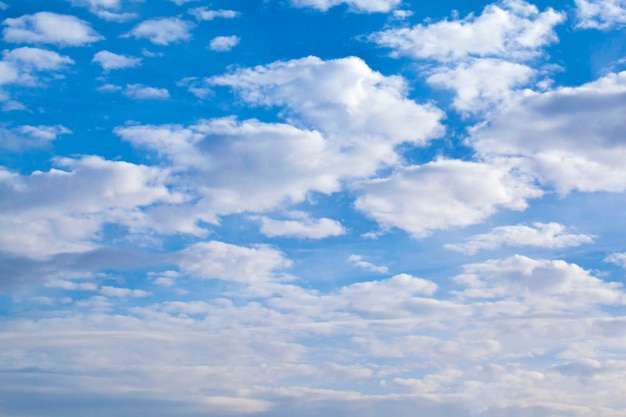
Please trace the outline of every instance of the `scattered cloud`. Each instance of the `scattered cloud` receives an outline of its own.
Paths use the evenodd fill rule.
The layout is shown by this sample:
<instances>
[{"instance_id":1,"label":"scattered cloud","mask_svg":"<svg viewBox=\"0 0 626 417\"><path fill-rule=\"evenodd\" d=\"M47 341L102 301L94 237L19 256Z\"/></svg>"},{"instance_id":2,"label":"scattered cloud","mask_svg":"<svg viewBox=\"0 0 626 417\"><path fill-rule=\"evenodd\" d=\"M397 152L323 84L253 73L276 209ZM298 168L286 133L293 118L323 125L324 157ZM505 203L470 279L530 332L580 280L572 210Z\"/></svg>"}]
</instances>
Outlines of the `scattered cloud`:
<instances>
[{"instance_id":1,"label":"scattered cloud","mask_svg":"<svg viewBox=\"0 0 626 417\"><path fill-rule=\"evenodd\" d=\"M190 31L194 27L194 23L175 17L159 18L147 20L136 25L126 36L133 36L137 39L147 39L152 43L158 45L166 45L183 41L187 41L191 39L191 35Z\"/></svg>"},{"instance_id":2,"label":"scattered cloud","mask_svg":"<svg viewBox=\"0 0 626 417\"><path fill-rule=\"evenodd\" d=\"M102 286L100 289L100 293L106 297L127 298L127 297L136 298L141 298L146 297L152 295L152 293L143 290L135 289L123 288L107 286Z\"/></svg>"},{"instance_id":3,"label":"scattered cloud","mask_svg":"<svg viewBox=\"0 0 626 417\"><path fill-rule=\"evenodd\" d=\"M379 266L367 261L363 260L362 256L353 254L348 257L348 261L352 263L355 266L368 271L377 273L386 274L389 272L388 268L385 266Z\"/></svg>"},{"instance_id":4,"label":"scattered cloud","mask_svg":"<svg viewBox=\"0 0 626 417\"><path fill-rule=\"evenodd\" d=\"M95 54L92 62L100 64L105 71L128 68L132 68L141 65L142 59L140 58L129 56L117 54L104 50Z\"/></svg>"},{"instance_id":5,"label":"scattered cloud","mask_svg":"<svg viewBox=\"0 0 626 417\"><path fill-rule=\"evenodd\" d=\"M285 237L315 239L322 239L328 237L343 235L346 231L343 227L340 222L327 218L312 219L304 213L290 213L293 218L286 220L277 220L262 216L257 219L261 222L260 230L265 236L272 237Z\"/></svg>"},{"instance_id":6,"label":"scattered cloud","mask_svg":"<svg viewBox=\"0 0 626 417\"><path fill-rule=\"evenodd\" d=\"M577 27L585 29L591 29L608 30L626 25L626 5L623 0L575 0L576 6Z\"/></svg>"},{"instance_id":7,"label":"scattered cloud","mask_svg":"<svg viewBox=\"0 0 626 417\"><path fill-rule=\"evenodd\" d=\"M230 19L238 17L240 14L239 12L232 10L225 10L221 9L217 10L211 10L206 7L192 8L188 12L192 15L197 19L203 21L209 21L213 20L217 18L221 18Z\"/></svg>"},{"instance_id":8,"label":"scattered cloud","mask_svg":"<svg viewBox=\"0 0 626 417\"><path fill-rule=\"evenodd\" d=\"M160 88L145 86L141 84L130 84L125 87L124 94L132 99L143 100L160 100L169 99L170 95L168 90L164 88Z\"/></svg>"},{"instance_id":9,"label":"scattered cloud","mask_svg":"<svg viewBox=\"0 0 626 417\"><path fill-rule=\"evenodd\" d=\"M606 262L615 264L624 268L626 268L626 252L622 253L614 253L606 257L604 260Z\"/></svg>"},{"instance_id":10,"label":"scattered cloud","mask_svg":"<svg viewBox=\"0 0 626 417\"><path fill-rule=\"evenodd\" d=\"M481 250L492 250L497 249L503 246L527 246L549 248L564 248L577 246L594 242L593 236L582 234L573 234L564 226L558 223L534 223L530 226L523 225L507 226L501 226L494 228L488 233L471 236L464 243L456 244L447 244L444 248L465 253L465 254L472 255Z\"/></svg>"},{"instance_id":11,"label":"scattered cloud","mask_svg":"<svg viewBox=\"0 0 626 417\"><path fill-rule=\"evenodd\" d=\"M209 44L209 49L213 51L224 52L229 51L239 44L240 40L239 36L219 36L212 39Z\"/></svg>"},{"instance_id":12,"label":"scattered cloud","mask_svg":"<svg viewBox=\"0 0 626 417\"><path fill-rule=\"evenodd\" d=\"M9 129L0 128L0 148L12 151L18 151L26 149L45 147L52 141L57 139L59 135L68 134L73 133L68 129L62 125L50 126L37 126L24 125Z\"/></svg>"},{"instance_id":13,"label":"scattered cloud","mask_svg":"<svg viewBox=\"0 0 626 417\"><path fill-rule=\"evenodd\" d=\"M5 42L16 43L43 44L53 44L61 47L74 46L84 46L104 39L102 36L93 30L88 22L81 20L74 16L51 13L52 12L39 12L32 15L24 15L18 18L9 18L4 20L3 38Z\"/></svg>"},{"instance_id":14,"label":"scattered cloud","mask_svg":"<svg viewBox=\"0 0 626 417\"><path fill-rule=\"evenodd\" d=\"M291 4L296 7L309 7L324 11L338 5L345 4L351 9L358 12L367 12L365 13L381 12L385 13L391 11L401 3L401 0L291 0Z\"/></svg>"}]
</instances>

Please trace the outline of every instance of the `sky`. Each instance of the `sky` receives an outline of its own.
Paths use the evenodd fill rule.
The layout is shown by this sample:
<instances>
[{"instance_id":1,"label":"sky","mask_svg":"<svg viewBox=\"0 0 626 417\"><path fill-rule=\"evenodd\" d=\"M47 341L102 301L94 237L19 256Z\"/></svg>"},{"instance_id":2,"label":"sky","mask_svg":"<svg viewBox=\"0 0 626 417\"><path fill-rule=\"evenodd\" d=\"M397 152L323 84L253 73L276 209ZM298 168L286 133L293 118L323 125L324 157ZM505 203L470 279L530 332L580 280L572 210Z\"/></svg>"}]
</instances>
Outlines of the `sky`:
<instances>
[{"instance_id":1,"label":"sky","mask_svg":"<svg viewBox=\"0 0 626 417\"><path fill-rule=\"evenodd\" d=\"M0 417L123 417L140 415L194 417L388 416L399 417L625 417L626 401L626 105L626 0L451 1L363 0L1 0L0 13Z\"/></svg>"}]
</instances>

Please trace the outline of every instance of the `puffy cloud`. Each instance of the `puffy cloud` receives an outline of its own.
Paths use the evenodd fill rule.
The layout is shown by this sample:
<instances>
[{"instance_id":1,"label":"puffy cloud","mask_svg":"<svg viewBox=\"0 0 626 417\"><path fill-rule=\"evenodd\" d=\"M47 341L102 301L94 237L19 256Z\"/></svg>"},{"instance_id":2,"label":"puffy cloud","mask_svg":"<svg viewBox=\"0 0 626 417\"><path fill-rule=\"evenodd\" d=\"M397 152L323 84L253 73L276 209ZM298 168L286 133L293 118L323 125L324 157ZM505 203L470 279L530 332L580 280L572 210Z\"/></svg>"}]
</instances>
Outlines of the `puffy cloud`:
<instances>
[{"instance_id":1,"label":"puffy cloud","mask_svg":"<svg viewBox=\"0 0 626 417\"><path fill-rule=\"evenodd\" d=\"M487 233L472 236L463 243L457 244L448 244L444 246L448 249L458 251L471 255L481 250L491 250L499 248L503 246L530 246L548 248L563 248L577 246L587 243L593 243L593 237L589 235L570 233L566 227L558 223L533 223L532 226L521 225L496 227Z\"/></svg>"},{"instance_id":2,"label":"puffy cloud","mask_svg":"<svg viewBox=\"0 0 626 417\"><path fill-rule=\"evenodd\" d=\"M239 16L239 12L232 10L210 10L206 7L201 7L197 8L191 9L188 12L199 20L205 21L209 21L213 20L217 18L222 18L231 19Z\"/></svg>"},{"instance_id":3,"label":"puffy cloud","mask_svg":"<svg viewBox=\"0 0 626 417\"><path fill-rule=\"evenodd\" d=\"M149 87L141 84L130 84L125 87L124 94L132 99L145 100L157 99L158 100L169 99L170 95L168 90L164 88Z\"/></svg>"},{"instance_id":4,"label":"puffy cloud","mask_svg":"<svg viewBox=\"0 0 626 417\"><path fill-rule=\"evenodd\" d=\"M73 133L62 125L50 126L36 126L24 125L10 129L0 128L0 147L10 150L18 150L43 147L50 142L56 139L59 135Z\"/></svg>"},{"instance_id":5,"label":"puffy cloud","mask_svg":"<svg viewBox=\"0 0 626 417\"><path fill-rule=\"evenodd\" d=\"M104 38L93 30L88 22L79 19L74 16L57 14L49 12L40 12L32 15L25 15L18 18L9 18L4 20L3 38L6 42L17 43L52 44L60 46L81 46L99 41Z\"/></svg>"},{"instance_id":6,"label":"puffy cloud","mask_svg":"<svg viewBox=\"0 0 626 417\"><path fill-rule=\"evenodd\" d=\"M604 261L618 265L624 268L626 268L626 252L622 253L614 253L605 258Z\"/></svg>"},{"instance_id":7,"label":"puffy cloud","mask_svg":"<svg viewBox=\"0 0 626 417\"><path fill-rule=\"evenodd\" d=\"M353 254L348 257L348 261L352 263L355 266L368 271L385 274L389 272L388 268L385 266L379 266L372 263L364 260L362 256Z\"/></svg>"},{"instance_id":8,"label":"puffy cloud","mask_svg":"<svg viewBox=\"0 0 626 417\"><path fill-rule=\"evenodd\" d=\"M513 59L525 59L538 55L541 47L557 40L553 27L565 19L565 15L550 8L541 13L535 6L520 0L507 0L500 3L487 5L480 16L470 15L464 19L443 21L406 28L391 29L371 35L370 39L378 44L392 49L394 55L400 55L423 59L433 59L439 61L451 61L466 57L497 57Z\"/></svg>"},{"instance_id":9,"label":"puffy cloud","mask_svg":"<svg viewBox=\"0 0 626 417\"><path fill-rule=\"evenodd\" d=\"M117 12L121 6L121 0L69 0L74 6L85 7L95 14L99 17L107 21L120 22L125 22L136 18L138 14L132 13L121 13Z\"/></svg>"},{"instance_id":10,"label":"puffy cloud","mask_svg":"<svg viewBox=\"0 0 626 417\"><path fill-rule=\"evenodd\" d=\"M423 165L404 167L388 178L376 179L362 182L359 186L363 194L355 201L355 207L385 227L396 227L406 231L417 237L427 236L433 231L458 226L465 226L479 222L502 208L521 210L527 207L526 199L542 196L542 192L536 188L525 178L511 171L510 167L481 162L467 162L460 160L440 159Z\"/></svg>"},{"instance_id":11,"label":"puffy cloud","mask_svg":"<svg viewBox=\"0 0 626 417\"><path fill-rule=\"evenodd\" d=\"M360 12L366 12L370 13L375 12L389 12L400 4L401 0L291 0L291 4L296 7L309 7L324 11L338 5L344 4L348 5L350 9Z\"/></svg>"},{"instance_id":12,"label":"puffy cloud","mask_svg":"<svg viewBox=\"0 0 626 417\"><path fill-rule=\"evenodd\" d=\"M247 283L263 282L279 278L278 271L291 267L291 261L285 258L280 251L265 245L258 245L254 247L246 247L229 244L217 241L209 241L195 244L179 252L175 258L182 272L201 279L215 279Z\"/></svg>"},{"instance_id":13,"label":"puffy cloud","mask_svg":"<svg viewBox=\"0 0 626 417\"><path fill-rule=\"evenodd\" d=\"M104 50L95 54L93 60L91 61L100 64L105 71L119 69L130 68L138 66L142 63L142 59L140 58L117 54Z\"/></svg>"},{"instance_id":14,"label":"puffy cloud","mask_svg":"<svg viewBox=\"0 0 626 417\"><path fill-rule=\"evenodd\" d=\"M195 26L191 22L174 17L168 18L159 18L147 20L140 23L131 30L127 36L133 36L138 39L148 39L151 43L159 45L166 45L191 39L190 31Z\"/></svg>"},{"instance_id":15,"label":"puffy cloud","mask_svg":"<svg viewBox=\"0 0 626 417\"><path fill-rule=\"evenodd\" d=\"M146 297L152 295L151 293L143 290L124 288L115 287L107 286L102 286L100 289L100 293L105 296L108 297L125 298L129 297L136 298L141 298Z\"/></svg>"},{"instance_id":16,"label":"puffy cloud","mask_svg":"<svg viewBox=\"0 0 626 417\"><path fill-rule=\"evenodd\" d=\"M577 27L582 28L589 28L605 30L623 26L626 22L626 2L623 0L575 0L576 6Z\"/></svg>"},{"instance_id":17,"label":"puffy cloud","mask_svg":"<svg viewBox=\"0 0 626 417\"><path fill-rule=\"evenodd\" d=\"M327 237L343 235L347 232L343 227L340 222L327 218L312 219L307 215L303 213L290 213L292 219L284 220L277 220L262 216L258 218L261 223L261 233L269 237L286 237L316 239L322 239Z\"/></svg>"},{"instance_id":18,"label":"puffy cloud","mask_svg":"<svg viewBox=\"0 0 626 417\"><path fill-rule=\"evenodd\" d=\"M618 74L610 74L596 81L576 87L564 87L543 93L532 93L513 102L503 111L493 116L488 124L475 128L468 142L485 158L508 158L516 163L518 167L547 185L552 186L562 195L574 190L585 191L622 191L626 189L626 169L623 163L626 157L626 146L621 139L626 128L626 119L622 116L626 110L626 71Z\"/></svg>"},{"instance_id":19,"label":"puffy cloud","mask_svg":"<svg viewBox=\"0 0 626 417\"><path fill-rule=\"evenodd\" d=\"M526 65L498 59L486 58L488 59L474 59L464 62L452 67L438 67L432 70L432 75L428 76L427 81L431 85L456 91L453 106L459 111L472 113L487 110L492 106L510 101L514 95L514 89L525 85L537 74L534 69Z\"/></svg>"},{"instance_id":20,"label":"puffy cloud","mask_svg":"<svg viewBox=\"0 0 626 417\"><path fill-rule=\"evenodd\" d=\"M209 44L209 48L213 51L224 52L229 51L239 44L240 40L239 36L219 36L212 39Z\"/></svg>"},{"instance_id":21,"label":"puffy cloud","mask_svg":"<svg viewBox=\"0 0 626 417\"><path fill-rule=\"evenodd\" d=\"M57 160L57 165L67 170L53 169L47 172L36 171L29 175L24 176L5 170L0 171L0 226L4 232L0 236L0 250L16 255L44 259L63 252L83 252L95 248L103 223L115 223L129 227L146 228L138 208L161 202L182 202L182 195L171 193L164 184L166 172L157 168L116 161L109 161L93 156L80 159L61 158Z\"/></svg>"},{"instance_id":22,"label":"puffy cloud","mask_svg":"<svg viewBox=\"0 0 626 417\"><path fill-rule=\"evenodd\" d=\"M536 260L523 256L517 255L508 259L488 261L484 263L471 264L464 267L464 273L455 278L456 282L468 286L460 294L465 297L478 298L512 298L523 299L537 308L553 308L555 304L566 303L569 308L577 308L598 303L610 305L626 303L626 297L621 290L621 283L607 283L593 276L587 271L577 265L558 260Z\"/></svg>"},{"instance_id":23,"label":"puffy cloud","mask_svg":"<svg viewBox=\"0 0 626 417\"><path fill-rule=\"evenodd\" d=\"M64 68L68 65L74 64L74 62L70 57L61 55L53 51L38 48L28 47L23 47L10 50L5 50L3 53L4 60L15 64L23 71L35 70L36 71L56 71Z\"/></svg>"}]
</instances>

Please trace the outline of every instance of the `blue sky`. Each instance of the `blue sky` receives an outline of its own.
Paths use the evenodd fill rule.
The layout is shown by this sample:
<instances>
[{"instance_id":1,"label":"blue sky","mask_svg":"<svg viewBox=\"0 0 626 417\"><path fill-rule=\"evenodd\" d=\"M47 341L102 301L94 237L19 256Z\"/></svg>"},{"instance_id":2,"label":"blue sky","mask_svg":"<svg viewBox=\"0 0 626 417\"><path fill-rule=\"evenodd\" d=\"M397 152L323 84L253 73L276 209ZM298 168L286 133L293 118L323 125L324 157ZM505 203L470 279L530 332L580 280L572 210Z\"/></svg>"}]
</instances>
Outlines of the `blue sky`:
<instances>
[{"instance_id":1,"label":"blue sky","mask_svg":"<svg viewBox=\"0 0 626 417\"><path fill-rule=\"evenodd\" d=\"M626 360L626 249L623 238L626 233L626 2L618 0L464 2L392 0L5 0L1 2L0 104L0 417L51 416L319 416L324 415L465 417L624 416Z\"/></svg>"}]
</instances>

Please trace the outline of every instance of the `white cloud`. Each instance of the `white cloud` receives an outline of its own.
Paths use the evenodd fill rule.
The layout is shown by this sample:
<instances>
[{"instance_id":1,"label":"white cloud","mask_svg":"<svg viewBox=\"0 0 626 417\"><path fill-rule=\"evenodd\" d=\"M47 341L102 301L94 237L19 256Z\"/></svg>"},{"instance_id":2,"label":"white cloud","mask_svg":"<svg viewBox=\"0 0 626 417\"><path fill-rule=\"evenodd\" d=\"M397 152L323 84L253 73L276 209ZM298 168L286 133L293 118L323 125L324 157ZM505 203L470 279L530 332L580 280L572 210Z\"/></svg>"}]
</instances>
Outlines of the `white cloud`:
<instances>
[{"instance_id":1,"label":"white cloud","mask_svg":"<svg viewBox=\"0 0 626 417\"><path fill-rule=\"evenodd\" d=\"M18 150L32 148L38 148L46 146L50 142L56 139L60 135L73 133L62 125L50 126L36 126L24 125L10 129L0 128L0 148L11 150Z\"/></svg>"},{"instance_id":2,"label":"white cloud","mask_svg":"<svg viewBox=\"0 0 626 417\"><path fill-rule=\"evenodd\" d=\"M565 15L550 8L541 13L535 6L520 0L506 0L496 4L487 5L480 16L470 15L464 19L456 20L445 20L424 25L417 25L412 28L391 29L371 35L370 39L378 44L392 49L394 55L400 55L423 59L433 59L439 61L452 61L467 57L496 57L514 59L525 59L536 56L540 53L540 48L556 40L553 27L565 19Z\"/></svg>"},{"instance_id":3,"label":"white cloud","mask_svg":"<svg viewBox=\"0 0 626 417\"><path fill-rule=\"evenodd\" d=\"M252 247L238 246L217 241L209 241L195 244L179 252L176 257L176 261L183 273L202 279L215 279L247 283L251 283L269 281L280 277L279 271L291 267L291 261L285 258L281 252L266 245L259 245Z\"/></svg>"},{"instance_id":4,"label":"white cloud","mask_svg":"<svg viewBox=\"0 0 626 417\"><path fill-rule=\"evenodd\" d=\"M25 15L18 18L8 18L3 21L3 25L6 26L3 31L3 39L7 42L15 43L54 44L62 47L67 46L82 46L105 39L92 29L88 22L79 19L74 16L57 14L49 12L40 12L32 15Z\"/></svg>"},{"instance_id":5,"label":"white cloud","mask_svg":"<svg viewBox=\"0 0 626 417\"><path fill-rule=\"evenodd\" d=\"M78 159L63 158L56 160L56 165L67 170L53 169L47 172L36 171L29 175L21 175L4 170L0 170L0 200L6 202L0 209L0 228L4 231L0 236L0 250L13 254L42 259L64 252L81 252L93 249L100 237L99 233L104 223L114 223L139 230L149 227L143 218L139 208L161 202L174 203L183 201L180 194L171 193L163 183L167 172L155 167L150 167L118 161L108 161L94 156Z\"/></svg>"},{"instance_id":6,"label":"white cloud","mask_svg":"<svg viewBox=\"0 0 626 417\"><path fill-rule=\"evenodd\" d=\"M139 24L132 29L127 36L133 36L138 39L148 39L151 43L159 45L166 45L191 39L190 31L194 26L194 24L176 17L160 18L147 20Z\"/></svg>"},{"instance_id":7,"label":"white cloud","mask_svg":"<svg viewBox=\"0 0 626 417\"><path fill-rule=\"evenodd\" d=\"M131 68L141 65L142 59L140 58L129 56L117 54L104 50L95 54L92 61L100 64L105 71L118 69Z\"/></svg>"},{"instance_id":8,"label":"white cloud","mask_svg":"<svg viewBox=\"0 0 626 417\"><path fill-rule=\"evenodd\" d=\"M61 55L53 51L38 48L28 47L23 47L10 50L6 50L2 53L5 61L12 62L19 66L24 71L32 70L41 71L56 71L64 68L69 65L74 64L74 62L70 57Z\"/></svg>"},{"instance_id":9,"label":"white cloud","mask_svg":"<svg viewBox=\"0 0 626 417\"><path fill-rule=\"evenodd\" d=\"M593 276L587 271L576 265L560 260L536 260L523 256L517 255L503 260L493 260L482 263L466 265L463 274L455 278L455 282L468 286L460 294L465 297L478 298L500 298L507 297L525 300L537 308L552 308L560 303L565 303L572 308L599 303L609 305L626 303L626 298L621 290L621 283L607 283Z\"/></svg>"},{"instance_id":10,"label":"white cloud","mask_svg":"<svg viewBox=\"0 0 626 417\"><path fill-rule=\"evenodd\" d=\"M56 288L60 288L65 290L76 291L96 291L98 288L96 284L89 282L77 282L65 280L55 279L46 282L45 285L47 287Z\"/></svg>"},{"instance_id":11,"label":"white cloud","mask_svg":"<svg viewBox=\"0 0 626 417\"><path fill-rule=\"evenodd\" d=\"M159 100L168 99L170 98L169 91L164 88L149 87L141 84L130 84L125 87L124 94L132 99L143 100L150 100L154 99Z\"/></svg>"},{"instance_id":12,"label":"white cloud","mask_svg":"<svg viewBox=\"0 0 626 417\"><path fill-rule=\"evenodd\" d=\"M526 65L498 59L475 59L460 63L451 67L438 67L432 70L433 74L427 77L427 81L430 85L454 90L456 95L453 105L456 109L465 112L474 113L487 110L492 106L507 102L512 98L515 88L526 85L536 73L534 69Z\"/></svg>"},{"instance_id":13,"label":"white cloud","mask_svg":"<svg viewBox=\"0 0 626 417\"><path fill-rule=\"evenodd\" d=\"M259 218L261 225L260 232L269 237L292 237L297 238L320 239L333 236L338 236L347 233L340 222L327 218L312 219L306 214L295 213L293 219L285 220L276 220L263 216Z\"/></svg>"},{"instance_id":14,"label":"white cloud","mask_svg":"<svg viewBox=\"0 0 626 417\"><path fill-rule=\"evenodd\" d=\"M528 246L548 248L562 248L578 246L587 243L593 243L593 236L582 234L573 234L564 226L558 223L533 223L532 226L521 225L496 227L487 233L472 236L463 243L457 244L447 244L444 248L465 253L471 255L481 250L490 250L497 249L503 246Z\"/></svg>"},{"instance_id":15,"label":"white cloud","mask_svg":"<svg viewBox=\"0 0 626 417\"><path fill-rule=\"evenodd\" d=\"M231 19L239 16L239 12L232 10L211 10L206 7L200 7L198 8L190 9L188 12L192 15L198 20L209 21L213 20L217 18L222 18Z\"/></svg>"},{"instance_id":16,"label":"white cloud","mask_svg":"<svg viewBox=\"0 0 626 417\"><path fill-rule=\"evenodd\" d=\"M378 179L362 182L359 187L363 194L355 201L355 207L378 222L384 227L396 227L406 231L419 238L429 235L432 231L473 224L481 221L502 208L521 210L527 207L526 199L539 197L543 193L525 179L510 171L509 167L480 162L440 159L433 162L418 166L404 167L388 178Z\"/></svg>"},{"instance_id":17,"label":"white cloud","mask_svg":"<svg viewBox=\"0 0 626 417\"><path fill-rule=\"evenodd\" d=\"M129 297L136 298L143 298L152 295L152 293L143 290L124 288L115 287L107 286L102 286L100 289L100 293L105 296L108 297L125 298Z\"/></svg>"},{"instance_id":18,"label":"white cloud","mask_svg":"<svg viewBox=\"0 0 626 417\"><path fill-rule=\"evenodd\" d=\"M590 28L604 30L620 27L626 24L626 2L623 0L575 0L576 6L577 27L582 28Z\"/></svg>"},{"instance_id":19,"label":"white cloud","mask_svg":"<svg viewBox=\"0 0 626 417\"><path fill-rule=\"evenodd\" d=\"M213 51L224 52L229 51L239 44L240 40L239 36L219 36L212 39L209 44L209 48Z\"/></svg>"},{"instance_id":20,"label":"white cloud","mask_svg":"<svg viewBox=\"0 0 626 417\"><path fill-rule=\"evenodd\" d=\"M355 266L368 271L385 274L389 272L388 268L385 266L379 266L367 261L363 260L362 256L353 254L348 257L348 261L352 263Z\"/></svg>"},{"instance_id":21,"label":"white cloud","mask_svg":"<svg viewBox=\"0 0 626 417\"><path fill-rule=\"evenodd\" d=\"M605 258L604 261L618 265L624 268L626 268L626 252L622 253L614 253Z\"/></svg>"},{"instance_id":22,"label":"white cloud","mask_svg":"<svg viewBox=\"0 0 626 417\"><path fill-rule=\"evenodd\" d=\"M176 5L181 6L184 4L191 2L198 1L196 0L169 0L171 1L176 4Z\"/></svg>"},{"instance_id":23,"label":"white cloud","mask_svg":"<svg viewBox=\"0 0 626 417\"><path fill-rule=\"evenodd\" d=\"M626 91L626 71L618 74L612 73L596 81L576 87L564 87L543 93L532 93L509 104L506 110L494 115L488 124L476 128L468 142L486 158L508 158L516 163L520 169L530 174L546 185L553 186L562 196L573 190L590 192L597 191L619 192L626 189L626 168L623 162L626 158L626 146L621 139L626 128L626 120L623 116L626 111L626 101L623 96Z\"/></svg>"},{"instance_id":24,"label":"white cloud","mask_svg":"<svg viewBox=\"0 0 626 417\"><path fill-rule=\"evenodd\" d=\"M317 9L322 11L326 11L332 7L343 4L348 5L350 9L360 12L366 12L370 13L375 12L389 12L400 4L402 0L291 0L291 4L296 7L308 7Z\"/></svg>"}]
</instances>

